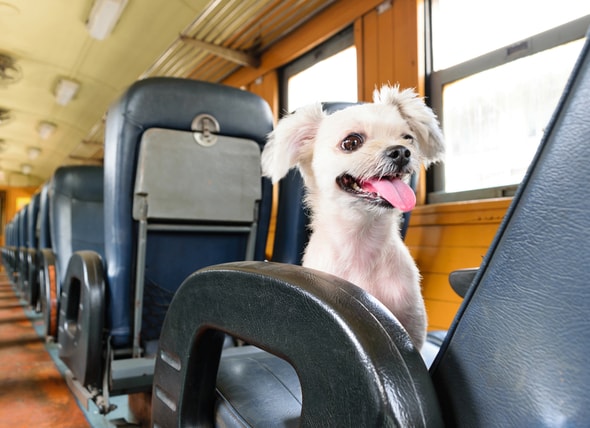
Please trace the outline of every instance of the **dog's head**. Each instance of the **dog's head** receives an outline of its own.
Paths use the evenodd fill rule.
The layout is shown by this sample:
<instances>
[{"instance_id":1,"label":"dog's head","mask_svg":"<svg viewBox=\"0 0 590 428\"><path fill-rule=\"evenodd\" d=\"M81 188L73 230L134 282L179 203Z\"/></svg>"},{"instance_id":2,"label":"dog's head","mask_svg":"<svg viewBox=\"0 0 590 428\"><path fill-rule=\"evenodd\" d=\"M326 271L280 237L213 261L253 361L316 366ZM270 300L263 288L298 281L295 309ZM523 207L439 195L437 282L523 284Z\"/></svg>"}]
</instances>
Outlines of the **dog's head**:
<instances>
[{"instance_id":1,"label":"dog's head","mask_svg":"<svg viewBox=\"0 0 590 428\"><path fill-rule=\"evenodd\" d=\"M304 107L282 119L271 134L262 156L262 173L277 182L286 175L289 169L296 166L300 169L308 189L308 199L313 203L314 197L344 202L349 207L352 200L375 207L396 208L402 211L409 211L415 206L415 195L407 184L411 175L422 165L426 166L441 159L444 152L442 133L435 115L412 90L400 91L398 87L385 86L375 91L373 103L354 105L329 115L323 112L319 103Z\"/></svg>"}]
</instances>

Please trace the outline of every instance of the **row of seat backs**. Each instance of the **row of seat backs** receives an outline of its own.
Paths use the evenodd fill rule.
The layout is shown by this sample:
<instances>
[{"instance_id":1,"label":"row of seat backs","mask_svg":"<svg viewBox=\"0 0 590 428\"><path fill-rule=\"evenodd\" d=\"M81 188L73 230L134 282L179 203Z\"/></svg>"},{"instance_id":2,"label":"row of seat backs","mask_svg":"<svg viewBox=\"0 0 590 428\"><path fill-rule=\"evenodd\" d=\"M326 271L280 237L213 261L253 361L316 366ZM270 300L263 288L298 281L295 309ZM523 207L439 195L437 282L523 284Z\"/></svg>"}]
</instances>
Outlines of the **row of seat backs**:
<instances>
[{"instance_id":1,"label":"row of seat backs","mask_svg":"<svg viewBox=\"0 0 590 428\"><path fill-rule=\"evenodd\" d=\"M41 190L33 195L29 203L19 211L8 227L7 244L15 246L18 250L16 270L18 271L19 281L18 286L27 288L19 290L25 294L30 304L35 306L39 295L38 270L40 261L36 257L38 250L54 248L58 255L57 259L58 285L63 281L68 261L72 253L80 249L91 249L103 254L103 211L102 206L103 190L103 180L102 167L92 166L67 166L58 168L49 182L42 186Z\"/></svg>"},{"instance_id":2,"label":"row of seat backs","mask_svg":"<svg viewBox=\"0 0 590 428\"><path fill-rule=\"evenodd\" d=\"M230 137L244 137L254 142L258 156L268 133L272 128L272 118L268 105L257 96L237 89L182 79L157 78L135 83L109 112L105 148L105 168L81 166L60 168L39 195L40 210L36 210L41 225L39 239L40 248L50 246L55 252L59 286L64 280L70 256L79 249L93 250L103 256L107 270L109 325L114 345L124 346L129 345L132 313L131 296L135 271L137 228L133 213L134 188L142 138L148 129L191 131L193 118L204 111L217 118L222 126L221 133ZM178 231L167 233L163 231L150 236L146 259L147 281L156 285L156 293L168 293L163 297L169 299L176 288L188 274L201 267L225 261L241 260L246 240L244 236L239 237L240 244L231 249L225 242ZM266 180L260 181L258 157L254 171L261 186L254 259L263 260L271 203L270 183ZM18 215L18 237L24 239L26 226L20 226L26 217ZM155 306L166 308L161 295L152 296ZM159 327L156 319L154 332L145 331L147 338L157 338ZM237 162L216 166L232 169L238 168Z\"/></svg>"}]
</instances>

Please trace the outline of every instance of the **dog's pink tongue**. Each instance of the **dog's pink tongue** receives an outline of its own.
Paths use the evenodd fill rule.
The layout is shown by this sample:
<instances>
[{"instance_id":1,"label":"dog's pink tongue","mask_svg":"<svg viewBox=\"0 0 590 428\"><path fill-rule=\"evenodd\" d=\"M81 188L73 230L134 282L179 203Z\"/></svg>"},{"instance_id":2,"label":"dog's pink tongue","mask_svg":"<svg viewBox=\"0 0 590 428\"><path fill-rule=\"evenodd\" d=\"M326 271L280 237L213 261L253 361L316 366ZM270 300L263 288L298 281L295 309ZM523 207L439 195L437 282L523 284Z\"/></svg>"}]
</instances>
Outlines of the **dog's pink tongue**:
<instances>
[{"instance_id":1,"label":"dog's pink tongue","mask_svg":"<svg viewBox=\"0 0 590 428\"><path fill-rule=\"evenodd\" d=\"M364 182L362 187L366 191L376 193L389 202L393 206L399 209L403 212L411 211L416 206L416 197L414 192L409 185L400 179L395 178L393 179L371 179Z\"/></svg>"}]
</instances>

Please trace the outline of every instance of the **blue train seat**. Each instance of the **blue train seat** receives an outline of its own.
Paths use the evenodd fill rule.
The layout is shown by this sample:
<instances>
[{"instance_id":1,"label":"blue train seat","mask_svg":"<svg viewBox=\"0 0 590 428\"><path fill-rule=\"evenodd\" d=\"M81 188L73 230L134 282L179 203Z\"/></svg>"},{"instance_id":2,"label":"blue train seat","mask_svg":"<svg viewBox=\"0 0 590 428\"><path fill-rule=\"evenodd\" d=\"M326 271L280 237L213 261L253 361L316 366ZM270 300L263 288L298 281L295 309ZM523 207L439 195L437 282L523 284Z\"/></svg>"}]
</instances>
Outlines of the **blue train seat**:
<instances>
[{"instance_id":1,"label":"blue train seat","mask_svg":"<svg viewBox=\"0 0 590 428\"><path fill-rule=\"evenodd\" d=\"M58 328L59 300L65 281L68 263L73 253L82 250L90 250L103 252L103 219L102 210L103 168L98 166L64 166L56 170L47 186L43 188L40 197L41 229L40 238L42 247L39 252L40 304L44 322L44 329L48 340L57 339ZM48 214L49 221L51 248L46 248L47 243L46 218Z\"/></svg>"},{"instance_id":2,"label":"blue train seat","mask_svg":"<svg viewBox=\"0 0 590 428\"><path fill-rule=\"evenodd\" d=\"M74 358L75 348L88 346L93 342L83 340L84 332L80 331L88 314L97 315L91 310L83 310L93 306L93 301L84 299L86 295L81 288L92 281L96 272L101 270L101 265L93 266L93 270L82 271L78 260L88 253L104 255L103 167L98 166L59 167L52 177L50 188L50 220L52 247L55 254L57 286L56 294L58 301L58 328L57 337L59 345L59 358L75 373L81 373L87 369ZM94 359L100 360L101 349L87 349Z\"/></svg>"},{"instance_id":3,"label":"blue train seat","mask_svg":"<svg viewBox=\"0 0 590 428\"><path fill-rule=\"evenodd\" d=\"M27 231L28 229L28 214L29 204L27 204L18 212L18 250L17 273L17 280L16 285L18 294L22 298L24 298L25 283L27 276L27 265L28 239Z\"/></svg>"},{"instance_id":4,"label":"blue train seat","mask_svg":"<svg viewBox=\"0 0 590 428\"><path fill-rule=\"evenodd\" d=\"M107 112L104 168L105 250L103 279L105 287L104 297L94 303L106 314L102 324L82 327L88 333L86 349L103 349L102 362L89 364L90 357L83 348L72 359L78 361L70 366L83 367L69 381L83 402L93 398L103 412L111 411L109 396L151 390L155 353L162 323L169 303L176 290L189 274L204 266L237 260L263 260L271 206L271 184L260 176L260 154L268 133L272 130L272 115L266 102L254 94L231 87L186 79L168 78L150 78L134 83ZM99 265L88 253L79 260L79 271L85 270L84 264ZM98 391L98 396L88 396L89 391Z\"/></svg>"},{"instance_id":5,"label":"blue train seat","mask_svg":"<svg viewBox=\"0 0 590 428\"><path fill-rule=\"evenodd\" d=\"M50 180L42 186L39 199L39 207L38 224L39 228L38 237L38 247L37 262L38 276L37 280L38 284L38 289L39 309L43 318L43 333L46 338L52 340L57 337L57 308L58 304L57 293L57 278L55 268L55 255L52 250L50 220L50 213L49 194Z\"/></svg>"},{"instance_id":6,"label":"blue train seat","mask_svg":"<svg viewBox=\"0 0 590 428\"><path fill-rule=\"evenodd\" d=\"M18 231L18 212L5 227L5 245L2 251L2 258L3 264L7 272L9 281L14 285L16 276L16 268L18 237L17 239Z\"/></svg>"},{"instance_id":7,"label":"blue train seat","mask_svg":"<svg viewBox=\"0 0 590 428\"><path fill-rule=\"evenodd\" d=\"M532 426L586 426L590 417L590 399L586 391L590 380L586 359L590 343L586 319L590 306L589 269L590 249L590 187L586 186L590 153L590 121L586 120L590 104L590 39L587 43L531 165L445 339L429 372L395 317L356 286L331 276L304 268L271 263L232 263L203 269L187 279L175 296L163 326L154 380L153 423L160 427L213 424L216 418L225 420L228 426L322 426L452 426L463 427ZM234 395L250 405L252 420L240 413L227 414L226 395L216 394L216 379L222 348L222 332L227 332L278 356L294 367L303 393L297 396L278 395L260 382L237 386ZM291 409L304 396L300 415ZM291 377L281 377L279 382L292 382ZM210 304L213 299L224 304Z\"/></svg>"},{"instance_id":8,"label":"blue train seat","mask_svg":"<svg viewBox=\"0 0 590 428\"><path fill-rule=\"evenodd\" d=\"M28 243L27 250L25 255L26 259L26 279L24 283L24 291L25 299L31 307L36 308L38 301L39 294L38 273L38 235L37 226L39 211L40 197L40 193L36 192L32 197L27 209L28 220L27 231Z\"/></svg>"}]
</instances>

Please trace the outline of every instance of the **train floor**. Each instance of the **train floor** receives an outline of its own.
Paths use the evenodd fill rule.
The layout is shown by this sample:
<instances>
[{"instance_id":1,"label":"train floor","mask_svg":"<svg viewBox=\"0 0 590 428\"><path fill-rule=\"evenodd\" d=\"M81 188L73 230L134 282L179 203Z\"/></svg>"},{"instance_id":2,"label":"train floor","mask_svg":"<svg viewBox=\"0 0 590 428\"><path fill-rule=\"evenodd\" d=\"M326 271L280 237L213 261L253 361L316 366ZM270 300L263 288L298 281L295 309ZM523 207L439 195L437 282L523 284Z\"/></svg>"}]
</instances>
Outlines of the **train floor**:
<instances>
[{"instance_id":1,"label":"train floor","mask_svg":"<svg viewBox=\"0 0 590 428\"><path fill-rule=\"evenodd\" d=\"M79 404L70 391L64 379L65 368L57 356L57 345L53 343L46 343L41 334L42 321L40 315L33 310L27 309L15 291L4 272L0 272L0 428L28 428L32 427L43 428L93 428L129 426L139 426L128 422L130 419L126 396L114 397L113 401L118 406L116 410L105 416L99 414L97 408L91 402L88 410Z\"/></svg>"}]
</instances>

